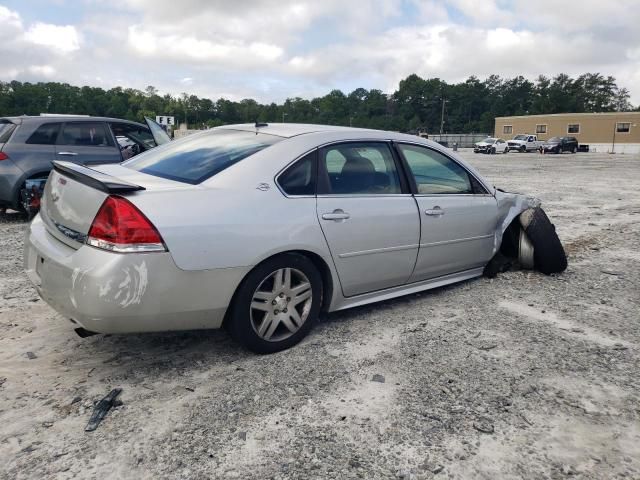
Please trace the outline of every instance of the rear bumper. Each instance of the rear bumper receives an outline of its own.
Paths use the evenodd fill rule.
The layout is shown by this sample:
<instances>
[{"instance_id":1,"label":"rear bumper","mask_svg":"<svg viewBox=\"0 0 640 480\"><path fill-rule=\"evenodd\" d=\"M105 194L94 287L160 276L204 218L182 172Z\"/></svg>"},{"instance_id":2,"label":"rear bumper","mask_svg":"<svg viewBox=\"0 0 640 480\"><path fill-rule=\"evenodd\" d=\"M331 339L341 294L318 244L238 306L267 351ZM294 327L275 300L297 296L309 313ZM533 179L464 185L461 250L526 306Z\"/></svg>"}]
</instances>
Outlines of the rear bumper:
<instances>
[{"instance_id":1,"label":"rear bumper","mask_svg":"<svg viewBox=\"0 0 640 480\"><path fill-rule=\"evenodd\" d=\"M44 300L63 316L72 319L87 330L102 333L124 333L217 328L221 326L228 305L237 286L248 271L249 267L192 271L179 270L169 253L121 254L103 251L89 246L83 246L76 250L62 243L47 232L41 218L37 216L26 231L24 263L26 273Z\"/></svg>"}]
</instances>

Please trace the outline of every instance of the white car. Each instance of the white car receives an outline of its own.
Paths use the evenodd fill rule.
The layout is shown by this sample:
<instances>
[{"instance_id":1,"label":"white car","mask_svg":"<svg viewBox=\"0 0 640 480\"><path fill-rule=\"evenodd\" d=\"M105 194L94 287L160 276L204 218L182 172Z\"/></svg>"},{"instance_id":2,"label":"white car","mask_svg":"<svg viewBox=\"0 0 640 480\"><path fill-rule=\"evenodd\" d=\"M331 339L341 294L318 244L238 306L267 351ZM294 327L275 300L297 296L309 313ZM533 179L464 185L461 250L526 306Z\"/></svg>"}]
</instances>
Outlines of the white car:
<instances>
[{"instance_id":1,"label":"white car","mask_svg":"<svg viewBox=\"0 0 640 480\"><path fill-rule=\"evenodd\" d=\"M517 134L513 139L508 141L508 150L516 150L523 153L527 152L536 151L542 146L544 142L538 140L537 135L525 134Z\"/></svg>"},{"instance_id":2,"label":"white car","mask_svg":"<svg viewBox=\"0 0 640 480\"><path fill-rule=\"evenodd\" d=\"M474 145L474 153L487 153L491 154L500 153L508 153L509 149L506 141L500 138L489 137L475 144Z\"/></svg>"}]
</instances>

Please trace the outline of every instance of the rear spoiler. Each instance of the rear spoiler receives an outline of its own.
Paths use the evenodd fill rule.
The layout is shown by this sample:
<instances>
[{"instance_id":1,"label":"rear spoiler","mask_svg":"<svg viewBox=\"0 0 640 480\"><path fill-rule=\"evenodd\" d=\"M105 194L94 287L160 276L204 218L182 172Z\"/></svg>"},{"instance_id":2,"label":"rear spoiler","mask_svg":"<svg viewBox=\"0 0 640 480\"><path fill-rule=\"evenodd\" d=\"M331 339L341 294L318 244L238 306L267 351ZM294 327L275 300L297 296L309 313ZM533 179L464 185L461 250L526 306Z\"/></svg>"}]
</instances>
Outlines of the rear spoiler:
<instances>
[{"instance_id":1,"label":"rear spoiler","mask_svg":"<svg viewBox=\"0 0 640 480\"><path fill-rule=\"evenodd\" d=\"M146 190L142 186L131 183L75 163L64 161L53 161L54 170L72 179L91 187L106 193L123 193L141 190Z\"/></svg>"}]
</instances>

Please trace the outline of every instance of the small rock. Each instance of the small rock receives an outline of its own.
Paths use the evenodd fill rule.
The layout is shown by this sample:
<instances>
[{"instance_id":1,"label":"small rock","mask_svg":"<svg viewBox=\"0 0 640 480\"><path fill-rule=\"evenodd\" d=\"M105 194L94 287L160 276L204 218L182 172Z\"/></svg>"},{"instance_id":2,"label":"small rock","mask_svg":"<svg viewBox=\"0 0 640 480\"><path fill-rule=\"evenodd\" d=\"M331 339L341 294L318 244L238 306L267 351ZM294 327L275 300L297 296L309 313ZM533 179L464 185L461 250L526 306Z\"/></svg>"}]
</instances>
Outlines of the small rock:
<instances>
[{"instance_id":1,"label":"small rock","mask_svg":"<svg viewBox=\"0 0 640 480\"><path fill-rule=\"evenodd\" d=\"M495 430L493 425L489 419L483 419L476 420L473 424L474 429L475 429L480 432L489 434L493 434Z\"/></svg>"},{"instance_id":2,"label":"small rock","mask_svg":"<svg viewBox=\"0 0 640 480\"><path fill-rule=\"evenodd\" d=\"M46 428L49 428L53 426L54 422L50 421L46 421L42 423L42 426Z\"/></svg>"},{"instance_id":3,"label":"small rock","mask_svg":"<svg viewBox=\"0 0 640 480\"><path fill-rule=\"evenodd\" d=\"M374 374L372 378L373 383L374 382L385 383L385 377L382 375L378 374Z\"/></svg>"},{"instance_id":4,"label":"small rock","mask_svg":"<svg viewBox=\"0 0 640 480\"><path fill-rule=\"evenodd\" d=\"M26 354L25 354L28 359L32 360L37 358L36 354L30 351L27 351Z\"/></svg>"},{"instance_id":5,"label":"small rock","mask_svg":"<svg viewBox=\"0 0 640 480\"><path fill-rule=\"evenodd\" d=\"M431 471L433 474L437 474L443 471L444 470L444 466L440 465L436 465Z\"/></svg>"},{"instance_id":6,"label":"small rock","mask_svg":"<svg viewBox=\"0 0 640 480\"><path fill-rule=\"evenodd\" d=\"M247 432L243 431L239 432L238 436L241 440L245 441L247 437Z\"/></svg>"}]
</instances>

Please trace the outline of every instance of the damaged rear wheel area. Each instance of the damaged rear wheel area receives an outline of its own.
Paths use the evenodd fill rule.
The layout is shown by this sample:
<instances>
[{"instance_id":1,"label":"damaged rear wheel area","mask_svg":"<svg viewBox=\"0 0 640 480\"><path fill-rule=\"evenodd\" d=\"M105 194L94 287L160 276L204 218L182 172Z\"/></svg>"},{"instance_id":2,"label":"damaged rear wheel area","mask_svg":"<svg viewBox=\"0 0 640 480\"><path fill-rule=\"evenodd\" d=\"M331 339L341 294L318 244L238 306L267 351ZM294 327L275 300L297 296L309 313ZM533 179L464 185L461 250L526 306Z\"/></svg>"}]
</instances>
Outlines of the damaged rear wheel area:
<instances>
[{"instance_id":1,"label":"damaged rear wheel area","mask_svg":"<svg viewBox=\"0 0 640 480\"><path fill-rule=\"evenodd\" d=\"M484 272L485 276L492 278L501 272L507 271L515 264L525 269L535 269L547 275L564 271L567 267L567 261L566 254L553 225L541 207L526 209L511 223L504 233L500 250L486 266Z\"/></svg>"}]
</instances>

